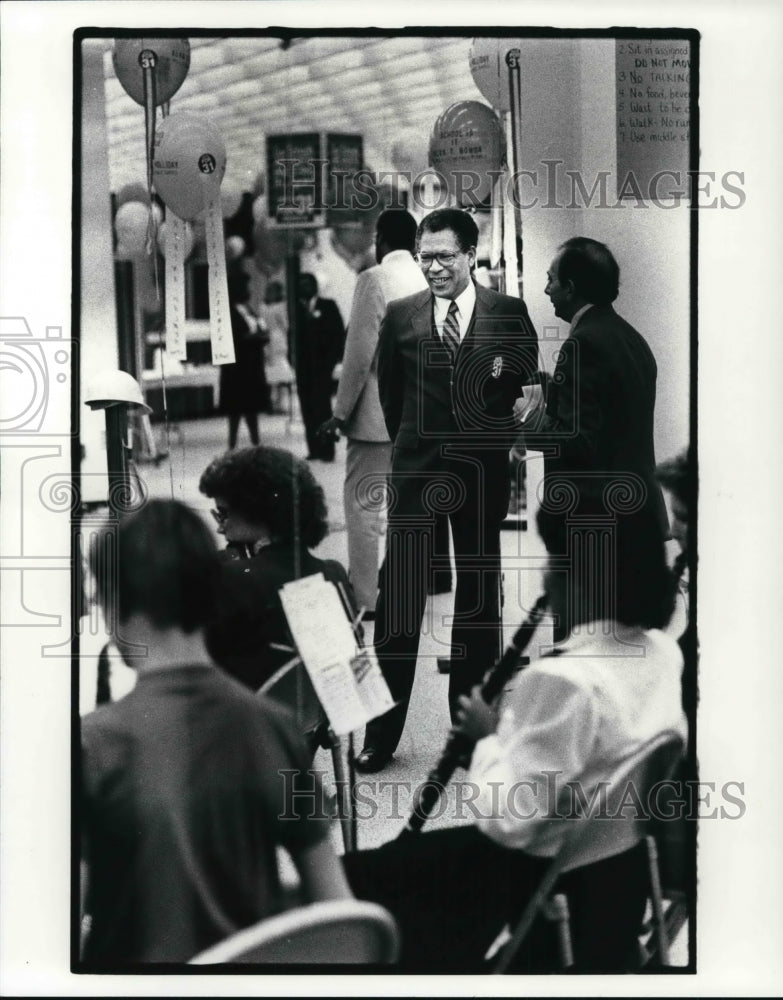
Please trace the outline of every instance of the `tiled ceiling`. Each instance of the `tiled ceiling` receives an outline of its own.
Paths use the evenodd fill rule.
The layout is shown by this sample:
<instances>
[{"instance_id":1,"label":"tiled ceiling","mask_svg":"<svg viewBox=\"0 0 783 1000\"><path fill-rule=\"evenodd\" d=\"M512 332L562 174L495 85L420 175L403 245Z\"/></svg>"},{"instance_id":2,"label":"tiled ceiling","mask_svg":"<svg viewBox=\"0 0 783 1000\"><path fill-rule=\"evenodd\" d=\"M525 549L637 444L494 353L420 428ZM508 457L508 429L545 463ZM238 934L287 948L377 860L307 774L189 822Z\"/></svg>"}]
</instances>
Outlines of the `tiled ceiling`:
<instances>
[{"instance_id":1,"label":"tiled ceiling","mask_svg":"<svg viewBox=\"0 0 783 1000\"><path fill-rule=\"evenodd\" d=\"M468 69L471 39L463 37L297 37L285 48L278 37L252 37L190 38L191 58L189 73L170 103L170 112L186 111L207 115L220 130L227 149L226 181L242 190L251 190L265 163L265 135L299 131L344 131L363 135L365 165L376 171L395 169L392 149L400 139L426 150L426 141L439 114L458 100L483 100ZM129 183L143 182L146 176L144 109L126 94L114 71L111 41L106 39L104 55L110 182L114 192Z\"/></svg>"}]
</instances>

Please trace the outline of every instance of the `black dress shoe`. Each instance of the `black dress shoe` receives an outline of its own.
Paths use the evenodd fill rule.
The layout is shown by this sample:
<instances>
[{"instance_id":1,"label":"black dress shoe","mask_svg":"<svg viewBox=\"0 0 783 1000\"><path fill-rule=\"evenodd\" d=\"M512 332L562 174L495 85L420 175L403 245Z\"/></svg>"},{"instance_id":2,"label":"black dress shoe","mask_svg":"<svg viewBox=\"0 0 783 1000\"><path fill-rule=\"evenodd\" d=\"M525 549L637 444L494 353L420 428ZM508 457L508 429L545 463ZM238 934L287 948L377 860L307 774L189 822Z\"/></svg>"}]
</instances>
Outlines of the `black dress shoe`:
<instances>
[{"instance_id":1,"label":"black dress shoe","mask_svg":"<svg viewBox=\"0 0 783 1000\"><path fill-rule=\"evenodd\" d=\"M355 759L354 763L356 770L362 773L375 773L383 770L392 760L393 754L377 748L369 747L365 747Z\"/></svg>"}]
</instances>

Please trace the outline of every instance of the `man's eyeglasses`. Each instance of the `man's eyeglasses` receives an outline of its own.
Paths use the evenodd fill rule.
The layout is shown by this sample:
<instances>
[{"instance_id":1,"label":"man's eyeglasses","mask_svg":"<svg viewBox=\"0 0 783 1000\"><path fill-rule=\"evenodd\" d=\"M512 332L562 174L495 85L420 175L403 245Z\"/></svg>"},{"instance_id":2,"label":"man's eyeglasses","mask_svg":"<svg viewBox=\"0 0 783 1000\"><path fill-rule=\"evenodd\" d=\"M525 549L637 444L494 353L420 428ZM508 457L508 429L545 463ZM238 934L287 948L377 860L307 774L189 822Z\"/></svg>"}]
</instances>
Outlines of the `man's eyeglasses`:
<instances>
[{"instance_id":1,"label":"man's eyeglasses","mask_svg":"<svg viewBox=\"0 0 783 1000\"><path fill-rule=\"evenodd\" d=\"M415 259L421 268L426 269L432 265L433 261L437 260L440 266L445 267L451 267L455 262L457 258L457 254L450 252L436 253L437 254L423 253L417 254Z\"/></svg>"}]
</instances>

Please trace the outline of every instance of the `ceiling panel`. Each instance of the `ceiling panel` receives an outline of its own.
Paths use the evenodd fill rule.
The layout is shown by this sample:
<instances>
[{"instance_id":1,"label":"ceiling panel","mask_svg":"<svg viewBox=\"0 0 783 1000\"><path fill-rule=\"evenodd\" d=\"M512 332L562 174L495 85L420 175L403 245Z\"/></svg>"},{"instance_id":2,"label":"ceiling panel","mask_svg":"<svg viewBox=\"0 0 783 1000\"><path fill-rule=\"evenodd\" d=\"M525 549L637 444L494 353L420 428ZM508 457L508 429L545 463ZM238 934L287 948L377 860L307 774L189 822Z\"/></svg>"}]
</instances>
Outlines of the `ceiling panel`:
<instances>
[{"instance_id":1,"label":"ceiling panel","mask_svg":"<svg viewBox=\"0 0 783 1000\"><path fill-rule=\"evenodd\" d=\"M207 115L222 133L227 151L227 176L242 185L264 168L264 136L305 129L357 132L363 135L366 161L373 170L393 170L391 147L407 133L426 140L438 115L456 100L484 100L473 81L468 66L469 38L405 36L375 37L295 37L286 48L277 37L230 37L191 38L191 63L187 77L171 101L169 111L185 110ZM127 95L114 74L111 40L105 42L104 56L110 179L113 191L128 183L145 180L144 110Z\"/></svg>"}]
</instances>

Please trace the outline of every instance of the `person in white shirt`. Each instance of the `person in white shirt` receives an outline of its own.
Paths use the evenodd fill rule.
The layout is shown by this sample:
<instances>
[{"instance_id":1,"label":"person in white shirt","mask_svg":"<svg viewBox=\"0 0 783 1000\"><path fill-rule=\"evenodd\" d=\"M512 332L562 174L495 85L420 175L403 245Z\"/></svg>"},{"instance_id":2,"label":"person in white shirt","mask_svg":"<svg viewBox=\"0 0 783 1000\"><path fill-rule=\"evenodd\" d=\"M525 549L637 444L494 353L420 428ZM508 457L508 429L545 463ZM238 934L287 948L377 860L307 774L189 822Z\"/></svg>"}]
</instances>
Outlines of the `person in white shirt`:
<instances>
[{"instance_id":1,"label":"person in white shirt","mask_svg":"<svg viewBox=\"0 0 783 1000\"><path fill-rule=\"evenodd\" d=\"M380 901L396 916L402 930L404 971L482 972L484 955L506 922L518 917L570 826L561 796L566 786L587 803L616 767L659 733L672 732L685 741L686 725L680 699L681 654L676 642L661 631L673 609L673 589L658 521L650 508L608 519L590 518L583 504L579 520L541 508L537 523L549 555L545 585L551 611L571 624L569 638L524 669L498 708L484 704L478 687L461 699L461 716L456 728L475 744L462 801L469 804L474 823L413 835L344 859L355 895ZM607 823L608 836L586 866L564 876L557 890L568 894L577 964L584 970L625 971L631 968L646 897L646 872L642 845L628 823ZM589 546L610 531L613 546Z\"/></svg>"},{"instance_id":2,"label":"person in white shirt","mask_svg":"<svg viewBox=\"0 0 783 1000\"><path fill-rule=\"evenodd\" d=\"M272 413L290 413L291 390L294 380L294 374L288 359L289 348L288 341L288 307L285 299L283 283L277 281L270 281L266 289L264 301L258 308L259 319L268 331L268 339L264 349L264 362L266 378L269 385Z\"/></svg>"},{"instance_id":3,"label":"person in white shirt","mask_svg":"<svg viewBox=\"0 0 783 1000\"><path fill-rule=\"evenodd\" d=\"M392 449L378 393L377 359L379 331L388 303L426 288L426 279L413 257L417 224L412 215L403 209L388 209L379 216L376 226L375 248L377 264L359 274L354 293L333 417L322 425L320 432L326 436L341 432L347 439L344 497L350 576L358 604L372 614L377 601L380 540L382 536L386 479L390 471Z\"/></svg>"}]
</instances>

